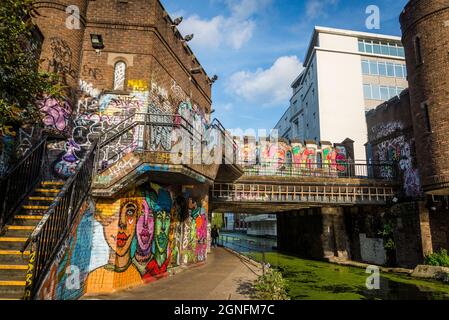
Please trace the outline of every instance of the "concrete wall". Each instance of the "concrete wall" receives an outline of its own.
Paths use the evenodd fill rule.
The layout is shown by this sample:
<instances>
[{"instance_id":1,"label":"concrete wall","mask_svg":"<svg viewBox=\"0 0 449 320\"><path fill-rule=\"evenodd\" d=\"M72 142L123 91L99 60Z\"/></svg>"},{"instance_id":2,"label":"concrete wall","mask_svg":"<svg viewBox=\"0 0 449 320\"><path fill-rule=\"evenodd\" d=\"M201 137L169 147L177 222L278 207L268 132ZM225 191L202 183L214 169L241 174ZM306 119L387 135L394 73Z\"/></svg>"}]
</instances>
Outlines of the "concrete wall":
<instances>
[{"instance_id":1,"label":"concrete wall","mask_svg":"<svg viewBox=\"0 0 449 320\"><path fill-rule=\"evenodd\" d=\"M208 212L208 203L207 192L195 190L191 187L171 186L164 187L153 183L148 183L115 199L87 199L70 235L58 254L37 294L37 299L76 299L86 294L108 293L147 283L168 275L173 268L205 261L209 242Z\"/></svg>"}]
</instances>

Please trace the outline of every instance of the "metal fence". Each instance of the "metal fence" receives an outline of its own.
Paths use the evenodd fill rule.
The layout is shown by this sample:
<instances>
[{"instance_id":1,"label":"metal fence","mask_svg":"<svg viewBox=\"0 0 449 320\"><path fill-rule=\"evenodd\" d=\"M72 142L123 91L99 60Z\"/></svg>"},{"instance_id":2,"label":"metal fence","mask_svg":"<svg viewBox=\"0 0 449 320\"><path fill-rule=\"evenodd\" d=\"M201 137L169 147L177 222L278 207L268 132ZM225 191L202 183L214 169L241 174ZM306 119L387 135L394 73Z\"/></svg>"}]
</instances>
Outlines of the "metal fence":
<instances>
[{"instance_id":1,"label":"metal fence","mask_svg":"<svg viewBox=\"0 0 449 320\"><path fill-rule=\"evenodd\" d=\"M45 136L35 147L28 151L21 161L10 170L0 181L0 232L8 221L15 213L20 208L22 203L33 190L40 181L43 175L44 159L46 155L46 145L47 139Z\"/></svg>"},{"instance_id":2,"label":"metal fence","mask_svg":"<svg viewBox=\"0 0 449 320\"><path fill-rule=\"evenodd\" d=\"M267 265L266 252L272 251L272 248L262 246L259 244L256 245L256 241L249 239L244 239L230 235L220 235L219 240L219 244L223 247L230 249L250 259L260 263L263 269L263 274L265 274L265 269Z\"/></svg>"},{"instance_id":3,"label":"metal fence","mask_svg":"<svg viewBox=\"0 0 449 320\"><path fill-rule=\"evenodd\" d=\"M275 162L267 162L256 164L240 163L246 176L270 176L293 177L314 177L337 178L365 178L387 180L394 180L397 176L397 165L391 162L379 163L356 162L348 161L341 161L337 163L323 163L307 162L299 164L292 163L282 164Z\"/></svg>"}]
</instances>

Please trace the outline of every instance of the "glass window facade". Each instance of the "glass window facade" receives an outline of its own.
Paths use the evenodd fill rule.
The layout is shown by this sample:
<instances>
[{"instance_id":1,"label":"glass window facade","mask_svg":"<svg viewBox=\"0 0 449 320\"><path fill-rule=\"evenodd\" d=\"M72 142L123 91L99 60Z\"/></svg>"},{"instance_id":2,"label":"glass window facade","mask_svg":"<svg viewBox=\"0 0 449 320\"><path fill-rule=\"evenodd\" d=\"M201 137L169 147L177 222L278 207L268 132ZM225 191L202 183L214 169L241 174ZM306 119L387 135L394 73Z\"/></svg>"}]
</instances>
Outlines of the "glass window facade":
<instances>
[{"instance_id":1,"label":"glass window facade","mask_svg":"<svg viewBox=\"0 0 449 320\"><path fill-rule=\"evenodd\" d=\"M379 54L397 57L405 57L404 48L400 45L396 43L382 42L374 40L359 39L358 46L359 52L366 53L375 54Z\"/></svg>"},{"instance_id":2,"label":"glass window facade","mask_svg":"<svg viewBox=\"0 0 449 320\"><path fill-rule=\"evenodd\" d=\"M400 93L405 89L401 87L387 86L381 86L373 84L365 84L363 85L364 95L365 99L370 100L379 100L386 101L394 97L394 96L398 96L401 94Z\"/></svg>"},{"instance_id":3,"label":"glass window facade","mask_svg":"<svg viewBox=\"0 0 449 320\"><path fill-rule=\"evenodd\" d=\"M364 60L362 60L362 73L365 75L378 75L388 77L394 77L399 78L406 79L407 75L406 64L396 64L383 62Z\"/></svg>"}]
</instances>

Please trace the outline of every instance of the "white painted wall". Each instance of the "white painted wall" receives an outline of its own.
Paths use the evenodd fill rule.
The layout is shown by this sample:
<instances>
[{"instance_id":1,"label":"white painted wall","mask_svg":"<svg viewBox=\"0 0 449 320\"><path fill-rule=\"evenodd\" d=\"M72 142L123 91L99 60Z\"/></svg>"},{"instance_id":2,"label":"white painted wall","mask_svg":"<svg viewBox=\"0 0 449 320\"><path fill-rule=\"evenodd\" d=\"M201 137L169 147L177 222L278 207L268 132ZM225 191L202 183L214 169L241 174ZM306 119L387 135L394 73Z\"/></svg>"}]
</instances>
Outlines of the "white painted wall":
<instances>
[{"instance_id":1,"label":"white painted wall","mask_svg":"<svg viewBox=\"0 0 449 320\"><path fill-rule=\"evenodd\" d=\"M354 140L354 144L355 160L366 160L365 148L364 145L367 141L367 127L365 117L362 73L360 56L341 53L317 50L316 54L318 78L321 138L322 141L341 142L347 138ZM357 39L354 39L355 45L357 45Z\"/></svg>"}]
</instances>

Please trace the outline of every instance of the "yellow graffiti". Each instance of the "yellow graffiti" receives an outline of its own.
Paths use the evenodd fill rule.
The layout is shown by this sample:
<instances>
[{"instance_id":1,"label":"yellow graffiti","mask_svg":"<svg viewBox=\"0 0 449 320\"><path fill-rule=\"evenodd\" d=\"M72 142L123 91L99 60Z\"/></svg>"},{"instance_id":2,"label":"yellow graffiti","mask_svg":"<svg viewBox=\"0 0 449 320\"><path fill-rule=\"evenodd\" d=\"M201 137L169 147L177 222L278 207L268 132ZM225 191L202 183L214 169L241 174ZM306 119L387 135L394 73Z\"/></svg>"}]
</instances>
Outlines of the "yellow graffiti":
<instances>
[{"instance_id":1,"label":"yellow graffiti","mask_svg":"<svg viewBox=\"0 0 449 320\"><path fill-rule=\"evenodd\" d=\"M144 80L128 80L128 87L134 91L147 91L148 89L148 85L146 81Z\"/></svg>"},{"instance_id":2,"label":"yellow graffiti","mask_svg":"<svg viewBox=\"0 0 449 320\"><path fill-rule=\"evenodd\" d=\"M0 131L1 135L6 136L11 136L15 137L16 136L16 132L14 130L12 126L3 126L5 127L0 127Z\"/></svg>"}]
</instances>

